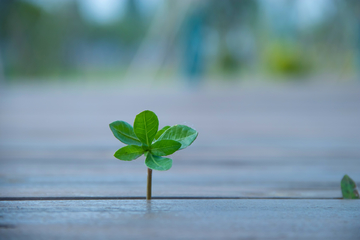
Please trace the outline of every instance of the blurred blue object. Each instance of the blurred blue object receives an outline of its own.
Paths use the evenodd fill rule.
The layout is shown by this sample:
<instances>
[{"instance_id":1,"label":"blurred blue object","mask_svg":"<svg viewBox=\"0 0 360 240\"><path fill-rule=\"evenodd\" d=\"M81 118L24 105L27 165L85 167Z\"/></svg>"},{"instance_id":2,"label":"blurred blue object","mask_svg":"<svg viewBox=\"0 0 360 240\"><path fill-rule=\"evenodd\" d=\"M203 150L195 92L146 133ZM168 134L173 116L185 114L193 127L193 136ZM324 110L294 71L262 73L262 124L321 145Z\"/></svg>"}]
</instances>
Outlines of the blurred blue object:
<instances>
[{"instance_id":1,"label":"blurred blue object","mask_svg":"<svg viewBox=\"0 0 360 240\"><path fill-rule=\"evenodd\" d=\"M204 21L205 15L202 9L195 9L188 17L185 21L184 34L185 43L184 44L184 48L185 48L183 60L184 60L184 70L187 77L191 83L197 83L200 79L204 71L204 51L203 47L204 43Z\"/></svg>"}]
</instances>

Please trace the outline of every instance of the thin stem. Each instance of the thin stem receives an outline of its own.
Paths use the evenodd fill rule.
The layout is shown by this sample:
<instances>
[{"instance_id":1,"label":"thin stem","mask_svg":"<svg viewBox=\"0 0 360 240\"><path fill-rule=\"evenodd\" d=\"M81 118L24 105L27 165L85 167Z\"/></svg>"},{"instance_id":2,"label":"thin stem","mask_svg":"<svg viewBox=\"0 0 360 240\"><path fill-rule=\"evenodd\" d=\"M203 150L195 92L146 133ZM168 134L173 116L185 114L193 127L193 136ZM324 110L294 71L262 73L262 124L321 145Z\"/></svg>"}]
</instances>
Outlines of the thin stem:
<instances>
[{"instance_id":1,"label":"thin stem","mask_svg":"<svg viewBox=\"0 0 360 240\"><path fill-rule=\"evenodd\" d=\"M147 200L151 200L152 192L152 169L148 168L147 183L147 193L146 198Z\"/></svg>"}]
</instances>

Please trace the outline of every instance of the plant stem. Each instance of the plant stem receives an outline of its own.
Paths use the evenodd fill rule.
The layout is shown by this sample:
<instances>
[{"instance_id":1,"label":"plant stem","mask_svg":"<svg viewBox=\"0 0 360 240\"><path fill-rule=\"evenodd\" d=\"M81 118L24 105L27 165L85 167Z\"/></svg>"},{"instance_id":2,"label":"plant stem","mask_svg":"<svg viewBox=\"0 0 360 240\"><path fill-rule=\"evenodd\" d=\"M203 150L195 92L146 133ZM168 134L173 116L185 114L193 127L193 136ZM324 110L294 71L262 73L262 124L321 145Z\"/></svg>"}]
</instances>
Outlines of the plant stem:
<instances>
[{"instance_id":1,"label":"plant stem","mask_svg":"<svg viewBox=\"0 0 360 240\"><path fill-rule=\"evenodd\" d=\"M146 198L147 200L151 200L152 192L152 169L148 168L147 183L147 193Z\"/></svg>"}]
</instances>

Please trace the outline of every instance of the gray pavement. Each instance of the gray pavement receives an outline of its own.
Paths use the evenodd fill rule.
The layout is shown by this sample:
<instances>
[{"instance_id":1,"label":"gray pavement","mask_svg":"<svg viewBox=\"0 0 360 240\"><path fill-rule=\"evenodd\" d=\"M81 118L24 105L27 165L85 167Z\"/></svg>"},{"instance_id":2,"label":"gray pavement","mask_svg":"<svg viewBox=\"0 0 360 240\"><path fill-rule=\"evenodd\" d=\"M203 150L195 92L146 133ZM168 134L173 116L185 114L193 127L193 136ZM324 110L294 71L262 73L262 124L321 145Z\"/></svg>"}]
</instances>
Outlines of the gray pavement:
<instances>
[{"instance_id":1,"label":"gray pavement","mask_svg":"<svg viewBox=\"0 0 360 240\"><path fill-rule=\"evenodd\" d=\"M13 86L0 91L0 239L227 239L360 239L359 201L341 200L340 181L344 174L349 174L358 184L360 173L360 84L324 85L304 85L240 86L230 88L211 88L188 91L171 88L153 89L126 87L84 87L62 86L23 87ZM185 123L199 131L199 136L192 146L173 155L174 164L171 170L164 172L155 171L153 177L153 196L165 198L148 203L142 200L65 200L70 199L133 197L144 197L146 186L146 169L143 158L130 162L123 162L113 158L113 153L123 145L112 136L107 124L116 120L124 120L132 123L136 114L146 109L154 111L159 117L161 126ZM166 197L228 197L257 199L213 199L201 200L191 199L175 200ZM13 198L33 199L47 197L53 200L41 201L5 201Z\"/></svg>"}]
</instances>

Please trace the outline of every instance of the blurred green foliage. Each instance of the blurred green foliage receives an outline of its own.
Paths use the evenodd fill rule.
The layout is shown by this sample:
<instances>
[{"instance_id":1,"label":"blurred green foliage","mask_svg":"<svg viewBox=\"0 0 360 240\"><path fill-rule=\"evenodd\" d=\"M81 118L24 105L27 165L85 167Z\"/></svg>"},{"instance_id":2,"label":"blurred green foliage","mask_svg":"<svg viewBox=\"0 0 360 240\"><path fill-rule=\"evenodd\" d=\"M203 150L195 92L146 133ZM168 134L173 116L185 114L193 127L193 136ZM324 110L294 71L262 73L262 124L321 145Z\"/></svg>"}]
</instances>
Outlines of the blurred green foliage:
<instances>
[{"instance_id":1,"label":"blurred green foliage","mask_svg":"<svg viewBox=\"0 0 360 240\"><path fill-rule=\"evenodd\" d=\"M112 21L105 24L94 21L85 18L81 9L81 1L75 0L65 1L50 10L35 4L30 0L1 0L0 6L0 63L5 75L8 79L17 78L62 77L91 75L109 77L123 74L139 50L145 50L144 61L147 68L157 68L161 66L163 70L177 75L182 65L186 65L190 72L198 72L199 76L209 74L240 77L243 72L250 71L254 74L270 74L274 76L303 76L319 71L343 71L345 65L341 61L346 58L346 64L353 64L360 54L360 21L357 16L360 11L360 4L354 0L346 0L339 2L329 1L333 6L327 13L324 9L323 20L302 28L300 18L287 19L291 14L290 7L296 8L295 4L284 4L281 14L271 5L259 0L222 0L194 1L182 5L176 1L171 3L159 1L156 8L145 10L142 5L147 0L124 0L124 13ZM180 30L186 24L187 31ZM159 27L157 31L153 31L154 26ZM149 34L152 41L147 42ZM159 35L154 37L154 32Z\"/></svg>"},{"instance_id":2,"label":"blurred green foliage","mask_svg":"<svg viewBox=\"0 0 360 240\"><path fill-rule=\"evenodd\" d=\"M289 43L282 41L278 41L268 45L268 49L265 53L265 62L268 67L269 71L276 74L294 76L301 76L310 73L312 64L310 59L304 50L297 45Z\"/></svg>"},{"instance_id":3,"label":"blurred green foliage","mask_svg":"<svg viewBox=\"0 0 360 240\"><path fill-rule=\"evenodd\" d=\"M106 25L102 25L85 21L82 17L80 13L78 2L74 1L70 1L59 8L52 11L51 13L38 6L26 1L8 1L1 3L0 8L3 14L0 19L1 33L0 46L4 60L5 74L9 77L19 77L62 76L79 72L93 71L97 68L101 73L106 66L102 67L101 62L105 59L99 59L96 52L90 54L96 47L100 48L100 53L104 49L108 51L116 51L120 49L127 49L136 48L140 41L144 36L146 32L146 25L144 20L139 13L134 1L128 1L128 10L124 17L115 22ZM125 61L132 57L128 52L128 56L124 54ZM110 43L112 49L107 50L107 43ZM116 59L113 65L116 65L120 61ZM109 72L114 72L113 68L109 68Z\"/></svg>"}]
</instances>

